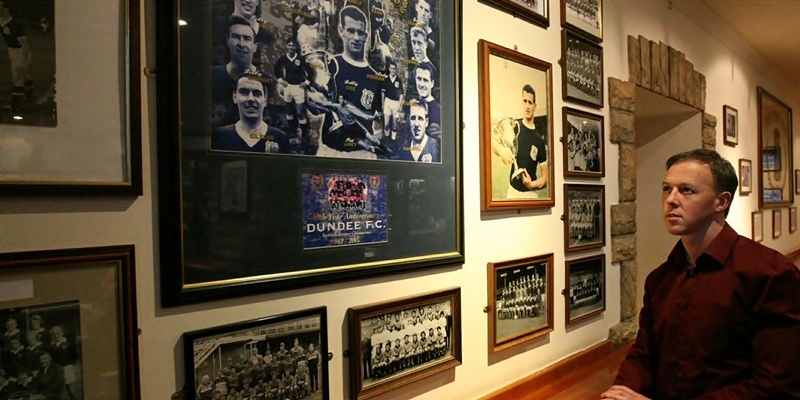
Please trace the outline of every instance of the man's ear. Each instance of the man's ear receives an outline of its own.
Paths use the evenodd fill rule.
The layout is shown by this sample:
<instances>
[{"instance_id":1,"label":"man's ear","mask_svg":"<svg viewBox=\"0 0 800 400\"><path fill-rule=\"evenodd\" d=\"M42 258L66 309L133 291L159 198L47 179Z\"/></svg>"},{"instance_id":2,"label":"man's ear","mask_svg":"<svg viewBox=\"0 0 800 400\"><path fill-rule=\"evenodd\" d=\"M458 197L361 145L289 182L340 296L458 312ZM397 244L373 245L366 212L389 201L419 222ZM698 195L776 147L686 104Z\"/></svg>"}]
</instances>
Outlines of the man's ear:
<instances>
[{"instance_id":1,"label":"man's ear","mask_svg":"<svg viewBox=\"0 0 800 400\"><path fill-rule=\"evenodd\" d=\"M723 212L730 207L732 201L733 195L729 192L725 191L717 195L717 204L715 208L715 212Z\"/></svg>"}]
</instances>

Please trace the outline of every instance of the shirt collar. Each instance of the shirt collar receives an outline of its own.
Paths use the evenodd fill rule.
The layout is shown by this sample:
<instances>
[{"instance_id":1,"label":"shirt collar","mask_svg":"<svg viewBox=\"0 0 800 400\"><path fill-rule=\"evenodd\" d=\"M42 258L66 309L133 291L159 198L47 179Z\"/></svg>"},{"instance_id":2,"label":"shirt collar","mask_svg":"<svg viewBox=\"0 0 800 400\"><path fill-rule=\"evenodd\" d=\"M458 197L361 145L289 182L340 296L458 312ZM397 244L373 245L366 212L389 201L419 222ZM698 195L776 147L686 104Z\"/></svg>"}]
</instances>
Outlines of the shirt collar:
<instances>
[{"instance_id":1,"label":"shirt collar","mask_svg":"<svg viewBox=\"0 0 800 400\"><path fill-rule=\"evenodd\" d=\"M714 261L720 266L724 266L727 262L731 254L738 239L739 235L729 224L725 223L722 229L712 241L697 260L696 265L707 264L702 260L709 259ZM686 261L686 252L682 243L679 239L668 257L668 262L671 264L685 265Z\"/></svg>"}]
</instances>

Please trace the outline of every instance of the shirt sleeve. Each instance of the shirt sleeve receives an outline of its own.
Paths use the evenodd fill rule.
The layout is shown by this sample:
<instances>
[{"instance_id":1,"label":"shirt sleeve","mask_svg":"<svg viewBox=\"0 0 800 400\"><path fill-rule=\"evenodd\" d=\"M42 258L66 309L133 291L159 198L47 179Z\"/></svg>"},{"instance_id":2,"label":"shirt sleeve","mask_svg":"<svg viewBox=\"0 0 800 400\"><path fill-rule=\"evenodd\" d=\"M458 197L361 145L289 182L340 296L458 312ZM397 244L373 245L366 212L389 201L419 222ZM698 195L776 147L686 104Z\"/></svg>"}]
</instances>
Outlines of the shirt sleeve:
<instances>
[{"instance_id":1,"label":"shirt sleeve","mask_svg":"<svg viewBox=\"0 0 800 400\"><path fill-rule=\"evenodd\" d=\"M649 276L645 286L645 294L639 320L639 329L635 341L621 366L613 384L626 386L640 394L651 397L654 390L654 373L657 362L658 353L653 341L655 337L650 306L650 299L652 291L648 288Z\"/></svg>"}]
</instances>

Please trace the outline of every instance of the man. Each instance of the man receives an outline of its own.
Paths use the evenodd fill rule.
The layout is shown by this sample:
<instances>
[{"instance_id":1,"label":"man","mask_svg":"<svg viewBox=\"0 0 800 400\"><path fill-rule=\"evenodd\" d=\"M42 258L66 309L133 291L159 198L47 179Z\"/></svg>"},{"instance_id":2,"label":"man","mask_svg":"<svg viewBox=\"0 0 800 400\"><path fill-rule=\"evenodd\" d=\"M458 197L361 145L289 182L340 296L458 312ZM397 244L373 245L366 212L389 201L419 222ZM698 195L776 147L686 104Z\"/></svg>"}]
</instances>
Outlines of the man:
<instances>
[{"instance_id":1,"label":"man","mask_svg":"<svg viewBox=\"0 0 800 400\"><path fill-rule=\"evenodd\" d=\"M426 31L421 27L414 26L410 29L409 34L413 57L414 62L418 65L422 63L431 63L427 53L428 43Z\"/></svg>"},{"instance_id":2,"label":"man","mask_svg":"<svg viewBox=\"0 0 800 400\"><path fill-rule=\"evenodd\" d=\"M243 152L272 153L289 153L288 135L282 131L266 124L263 120L263 112L267 102L267 92L261 77L249 75L242 75L236 82L236 87L232 96L234 104L238 107L239 119L236 123L215 129L211 138L211 150Z\"/></svg>"},{"instance_id":3,"label":"man","mask_svg":"<svg viewBox=\"0 0 800 400\"><path fill-rule=\"evenodd\" d=\"M295 18L295 22L297 29L296 39L300 46L301 54L305 55L313 52L317 50L320 36L320 16L321 12L318 0L308 0L307 4L303 6L299 13Z\"/></svg>"},{"instance_id":4,"label":"man","mask_svg":"<svg viewBox=\"0 0 800 400\"><path fill-rule=\"evenodd\" d=\"M11 79L13 87L9 105L4 107L10 108L13 111L20 111L23 109L24 101L32 97L33 82L29 74L29 67L31 59L31 52L24 28L22 23L12 17L9 7L6 1L0 1L0 33L6 45L11 65Z\"/></svg>"},{"instance_id":5,"label":"man","mask_svg":"<svg viewBox=\"0 0 800 400\"><path fill-rule=\"evenodd\" d=\"M436 163L440 162L440 150L438 140L431 137L426 134L428 123L428 112L427 105L416 100L411 100L408 109L408 124L410 132L410 141L404 148L399 159L411 161L431 163Z\"/></svg>"},{"instance_id":6,"label":"man","mask_svg":"<svg viewBox=\"0 0 800 400\"><path fill-rule=\"evenodd\" d=\"M369 10L370 16L371 37L369 49L369 53L370 61L374 68L382 71L386 69L386 62L391 53L389 45L393 28L391 19L387 18L383 2L380 0L370 0L370 6Z\"/></svg>"},{"instance_id":7,"label":"man","mask_svg":"<svg viewBox=\"0 0 800 400\"><path fill-rule=\"evenodd\" d=\"M430 21L433 15L431 0L417 0L415 7L416 16L415 17L416 26L423 28L426 34L426 38L428 42L428 47L433 48L436 44L436 38L435 33L430 25Z\"/></svg>"},{"instance_id":8,"label":"man","mask_svg":"<svg viewBox=\"0 0 800 400\"><path fill-rule=\"evenodd\" d=\"M234 0L234 12L230 15L241 18L248 22L254 31L255 35L255 42L265 44L272 40L272 36L271 32L263 27L267 22L255 16L261 4L261 0Z\"/></svg>"},{"instance_id":9,"label":"man","mask_svg":"<svg viewBox=\"0 0 800 400\"><path fill-rule=\"evenodd\" d=\"M495 140L492 141L492 152L499 156L504 164L511 165L507 195L507 199L530 198L538 198L536 191L545 188L548 182L547 159L546 143L534 124L534 116L537 105L535 92L531 85L525 84L522 89L523 119L514 120L514 140L516 144L516 154L508 147Z\"/></svg>"},{"instance_id":10,"label":"man","mask_svg":"<svg viewBox=\"0 0 800 400\"><path fill-rule=\"evenodd\" d=\"M433 68L432 64L426 62L419 65L414 69L414 76L418 97L421 102L426 104L428 112L428 119L429 125L426 133L437 141L441 141L441 107L439 102L437 102L432 94L432 90L435 84L433 76Z\"/></svg>"},{"instance_id":11,"label":"man","mask_svg":"<svg viewBox=\"0 0 800 400\"><path fill-rule=\"evenodd\" d=\"M666 163L667 171L662 186L663 215L668 232L680 238L665 262L648 275L645 283L644 304L640 314L638 335L611 388L602 395L602 399L794 399L800 396L800 270L781 254L736 233L725 220L737 188L737 175L731 164L714 151L698 149L672 156Z\"/></svg>"},{"instance_id":12,"label":"man","mask_svg":"<svg viewBox=\"0 0 800 400\"><path fill-rule=\"evenodd\" d=\"M388 62L388 77L384 81L381 89L383 108L383 115L385 138L393 141L397 139L398 124L400 121L400 113L404 98L404 86L402 80L397 74L397 64L391 57Z\"/></svg>"},{"instance_id":13,"label":"man","mask_svg":"<svg viewBox=\"0 0 800 400\"><path fill-rule=\"evenodd\" d=\"M298 55L297 39L289 37L286 43L286 53L279 57L274 66L274 73L279 85L283 88L283 99L286 103L287 108L286 113L286 117L288 125L289 133L298 133L299 139L308 141L308 126L306 116L306 89L309 84L308 77L309 75L305 64ZM295 113L297 117L297 125L294 122Z\"/></svg>"},{"instance_id":14,"label":"man","mask_svg":"<svg viewBox=\"0 0 800 400\"><path fill-rule=\"evenodd\" d=\"M39 358L41 367L36 375L34 385L34 393L38 395L37 399L44 400L61 400L65 390L65 382L64 373L62 367L53 364L51 355L47 352L41 352Z\"/></svg>"}]
</instances>

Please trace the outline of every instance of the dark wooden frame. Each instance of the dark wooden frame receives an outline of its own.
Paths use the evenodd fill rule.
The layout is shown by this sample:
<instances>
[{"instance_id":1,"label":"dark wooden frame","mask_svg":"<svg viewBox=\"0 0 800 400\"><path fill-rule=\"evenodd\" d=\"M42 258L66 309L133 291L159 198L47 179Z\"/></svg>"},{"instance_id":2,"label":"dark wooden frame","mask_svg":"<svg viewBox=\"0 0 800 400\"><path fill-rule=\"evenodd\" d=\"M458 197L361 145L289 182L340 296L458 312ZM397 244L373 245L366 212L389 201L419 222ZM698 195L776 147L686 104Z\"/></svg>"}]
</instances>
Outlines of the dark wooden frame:
<instances>
[{"instance_id":1,"label":"dark wooden frame","mask_svg":"<svg viewBox=\"0 0 800 400\"><path fill-rule=\"evenodd\" d=\"M606 222L605 205L606 207L605 193L605 189L604 185L564 184L564 212L563 216L564 226L564 237L565 251L569 252L594 248L604 247L606 243L606 236L605 232ZM576 190L593 191L599 192L600 204L599 208L600 212L600 222L599 227L601 239L598 242L581 245L570 245L570 212L569 208L570 204L570 193Z\"/></svg>"},{"instance_id":2,"label":"dark wooden frame","mask_svg":"<svg viewBox=\"0 0 800 400\"><path fill-rule=\"evenodd\" d=\"M562 123L563 127L562 134L562 157L563 173L564 177L582 177L601 178L605 176L605 148L604 117L601 115L589 113L584 111L568 107L562 107ZM598 142L600 146L599 156L600 164L600 172L575 170L570 170L568 165L569 153L569 138L570 124L568 120L569 115L596 121L599 125L599 133Z\"/></svg>"},{"instance_id":3,"label":"dark wooden frame","mask_svg":"<svg viewBox=\"0 0 800 400\"><path fill-rule=\"evenodd\" d=\"M599 22L599 35L582 28L578 25L569 21L567 10L567 3L571 0L561 0L560 4L562 20L562 26L570 29L585 36L593 41L600 43L603 39L603 0L597 0L599 4L599 8L597 18Z\"/></svg>"},{"instance_id":4,"label":"dark wooden frame","mask_svg":"<svg viewBox=\"0 0 800 400\"><path fill-rule=\"evenodd\" d=\"M793 129L792 110L788 105L760 86L757 89L758 141L758 166L759 176L757 189L759 209L777 207L782 207L793 204L795 192L792 188L792 182L790 174L793 169ZM764 170L764 152L770 148L776 148L779 166L775 169ZM786 179L779 179L784 182L780 188L766 188L764 182L768 173L783 175ZM765 100L774 103L779 113L778 117L782 121L778 121L765 115ZM777 189L781 191L781 201L765 201L764 193L768 189ZM770 134L777 143L771 143L770 146L765 146L765 141ZM763 132L766 128L769 132ZM779 129L783 127L786 131Z\"/></svg>"},{"instance_id":5,"label":"dark wooden frame","mask_svg":"<svg viewBox=\"0 0 800 400\"><path fill-rule=\"evenodd\" d=\"M553 153L553 133L552 68L551 64L524 54L481 39L478 43L479 53L479 98L481 137L481 211L512 209L545 208L554 206L556 197ZM534 117L534 120L546 118L547 127L545 143L547 147L547 168L549 197L540 199L493 199L493 184L492 160L495 156L492 151L492 115L490 71L489 72L490 56L496 56L545 74L546 93L536 93L537 110L545 103L541 97L546 95L546 103L547 115L543 117Z\"/></svg>"},{"instance_id":6,"label":"dark wooden frame","mask_svg":"<svg viewBox=\"0 0 800 400\"><path fill-rule=\"evenodd\" d=\"M753 241L760 242L763 240L763 216L762 211L753 211L751 214L751 237Z\"/></svg>"},{"instance_id":7,"label":"dark wooden frame","mask_svg":"<svg viewBox=\"0 0 800 400\"><path fill-rule=\"evenodd\" d=\"M738 170L739 176L739 195L749 195L752 191L753 175L754 177L752 166L752 161L748 159L739 159L739 166ZM750 180L749 185L747 189L745 189L744 184L744 176L742 171L744 166L748 166L750 171Z\"/></svg>"},{"instance_id":8,"label":"dark wooden frame","mask_svg":"<svg viewBox=\"0 0 800 400\"><path fill-rule=\"evenodd\" d=\"M782 214L781 209L772 209L772 235L773 239L779 238L782 234Z\"/></svg>"},{"instance_id":9,"label":"dark wooden frame","mask_svg":"<svg viewBox=\"0 0 800 400\"><path fill-rule=\"evenodd\" d=\"M117 37L108 37L124 46L124 64L119 60L120 70L108 72L122 77L126 80L127 120L122 128L129 143L120 143L123 155L127 155L129 164L122 181L87 181L83 182L30 180L0 180L0 196L10 195L44 195L95 196L99 195L126 196L138 196L143 194L142 182L141 105L140 24L140 0L119 0L121 12L125 17L124 21L127 34L124 40ZM107 23L116 23L120 19L110 19ZM120 132L111 132L113 136Z\"/></svg>"},{"instance_id":10,"label":"dark wooden frame","mask_svg":"<svg viewBox=\"0 0 800 400\"><path fill-rule=\"evenodd\" d=\"M512 15L516 18L519 18L542 28L547 29L550 25L550 0L539 0L541 1L545 1L544 9L545 15L541 15L511 0L478 0L482 3L489 5Z\"/></svg>"},{"instance_id":11,"label":"dark wooden frame","mask_svg":"<svg viewBox=\"0 0 800 400\"><path fill-rule=\"evenodd\" d=\"M114 246L5 253L0 253L0 283L7 275L16 273L59 272L69 273L71 268L82 267L103 267L114 265L116 280L115 296L117 315L93 315L90 319L104 317L108 320L103 323L116 324L119 331L115 347L105 349L106 352L118 351L121 362L117 371L121 393L117 393L119 398L137 400L141 398L140 386L137 315L135 259L135 249L133 245ZM67 286L76 284L74 280L64 279L62 285ZM86 284L83 290L90 291L100 289ZM17 277L13 277L13 281L25 281ZM11 301L0 301L0 306ZM103 354L95 354L94 357L103 357ZM87 360L85 354L82 359ZM89 379L85 374L84 379Z\"/></svg>"},{"instance_id":12,"label":"dark wooden frame","mask_svg":"<svg viewBox=\"0 0 800 400\"><path fill-rule=\"evenodd\" d=\"M562 88L563 100L577 103L583 105L599 109L603 108L604 104L604 84L603 79L604 75L603 48L599 45L583 37L583 36L566 29L562 29L562 44L561 59L560 63L562 67ZM570 93L568 82L568 70L569 70L567 50L571 42L583 45L600 56L600 76L596 82L599 88L599 102L583 99L576 96Z\"/></svg>"},{"instance_id":13,"label":"dark wooden frame","mask_svg":"<svg viewBox=\"0 0 800 400\"><path fill-rule=\"evenodd\" d=\"M792 233L796 231L797 229L797 207L790 207L789 210L789 232Z\"/></svg>"},{"instance_id":14,"label":"dark wooden frame","mask_svg":"<svg viewBox=\"0 0 800 400\"><path fill-rule=\"evenodd\" d=\"M243 331L252 330L265 330L264 340L270 338L287 337L286 350L290 349L292 337L290 335L298 330L294 329L287 332L281 332L285 328L278 325L292 321L299 321L292 328L299 326L302 330L302 322L315 318L319 318L319 337L320 343L317 349L320 354L319 362L322 372L318 379L323 400L330 400L329 360L330 360L327 331L327 307L318 307L229 324L223 325L187 332L182 335L183 363L185 385L182 398L194 400L197 389L194 346L195 342L199 340L221 337ZM270 326L274 330L275 336L270 336ZM272 355L276 350L272 349Z\"/></svg>"},{"instance_id":15,"label":"dark wooden frame","mask_svg":"<svg viewBox=\"0 0 800 400\"><path fill-rule=\"evenodd\" d=\"M490 353L496 353L506 349L548 334L554 330L554 309L553 305L554 295L554 257L553 253L500 262L493 262L487 263L487 305L486 309L488 317L488 348ZM519 333L500 338L497 331L497 296L497 275L505 271L513 271L519 269L528 268L540 263L546 263L546 275L545 280L546 290L546 320L544 325L536 326Z\"/></svg>"},{"instance_id":16,"label":"dark wooden frame","mask_svg":"<svg viewBox=\"0 0 800 400\"><path fill-rule=\"evenodd\" d=\"M565 265L565 288L563 293L565 298L565 317L566 325L569 326L581 321L591 318L596 315L603 313L606 308L606 259L605 254L599 254L576 259L566 260ZM601 279L600 286L602 301L601 307L581 315L573 317L570 308L571 289L570 280L570 276L577 264L594 261L601 260L601 267L600 271Z\"/></svg>"},{"instance_id":17,"label":"dark wooden frame","mask_svg":"<svg viewBox=\"0 0 800 400\"><path fill-rule=\"evenodd\" d=\"M349 349L346 354L349 359L350 391L350 399L368 399L425 378L456 367L462 363L461 314L461 291L459 287L433 292L349 308L347 312L347 323L349 331L348 341ZM401 372L365 387L363 378L362 321L367 318L387 315L393 312L398 312L412 308L440 303L450 301L451 332L449 356L445 356L439 360L428 361L428 365L414 368L406 372Z\"/></svg>"},{"instance_id":18,"label":"dark wooden frame","mask_svg":"<svg viewBox=\"0 0 800 400\"><path fill-rule=\"evenodd\" d=\"M739 126L738 111L737 109L727 105L723 105L723 134L724 144L735 147L738 143L739 135ZM727 132L730 127L727 118L729 113L734 116L734 127L735 131L734 140L730 140Z\"/></svg>"}]
</instances>

